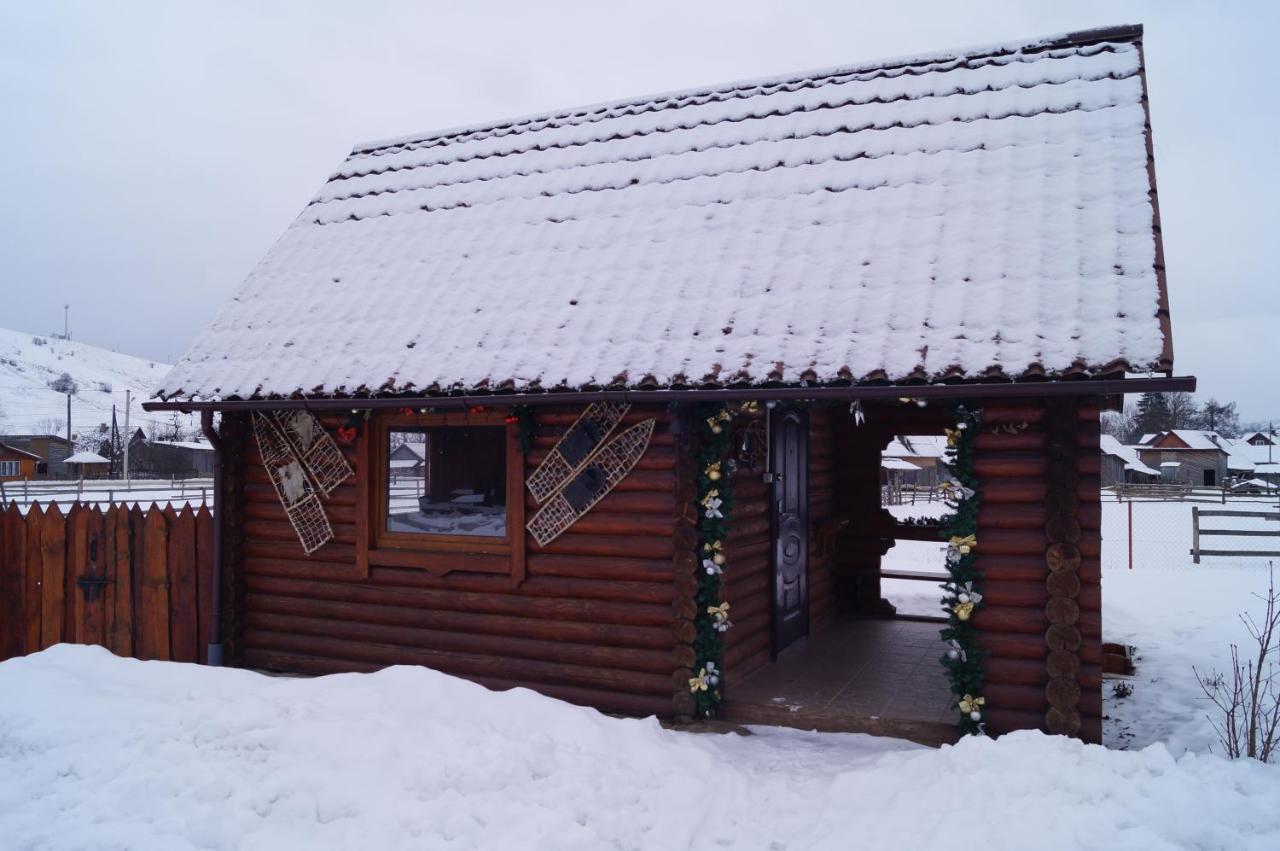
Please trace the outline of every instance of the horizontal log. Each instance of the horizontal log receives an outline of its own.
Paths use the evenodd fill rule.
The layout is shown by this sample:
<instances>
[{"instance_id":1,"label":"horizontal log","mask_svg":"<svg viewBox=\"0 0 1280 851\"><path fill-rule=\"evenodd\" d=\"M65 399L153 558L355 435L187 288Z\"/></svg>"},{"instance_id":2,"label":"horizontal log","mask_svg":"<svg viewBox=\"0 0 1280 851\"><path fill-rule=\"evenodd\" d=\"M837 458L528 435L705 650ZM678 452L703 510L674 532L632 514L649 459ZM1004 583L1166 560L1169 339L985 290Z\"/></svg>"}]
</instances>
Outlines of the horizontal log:
<instances>
[{"instance_id":1,"label":"horizontal log","mask_svg":"<svg viewBox=\"0 0 1280 851\"><path fill-rule=\"evenodd\" d=\"M1043 454L1030 452L985 452L975 454L973 460L974 473L979 479L990 478L1042 477L1047 467L1047 459Z\"/></svg>"},{"instance_id":2,"label":"horizontal log","mask_svg":"<svg viewBox=\"0 0 1280 851\"><path fill-rule=\"evenodd\" d=\"M987 683L982 690L988 707L999 707L1003 709L1021 710L1043 713L1049 706L1042 686L996 683Z\"/></svg>"},{"instance_id":3,"label":"horizontal log","mask_svg":"<svg viewBox=\"0 0 1280 851\"><path fill-rule=\"evenodd\" d=\"M598 512L617 514L651 514L671 517L677 504L673 493L665 491L660 492L650 491L622 492L614 491L607 495L591 509L591 513ZM526 491L525 498L526 510L530 517L540 504Z\"/></svg>"},{"instance_id":4,"label":"horizontal log","mask_svg":"<svg viewBox=\"0 0 1280 851\"><path fill-rule=\"evenodd\" d=\"M575 534L630 536L671 537L675 524L675 520L670 512L659 514L621 513L610 513L593 509L577 520L570 528Z\"/></svg>"},{"instance_id":5,"label":"horizontal log","mask_svg":"<svg viewBox=\"0 0 1280 851\"><path fill-rule=\"evenodd\" d=\"M529 550L530 554L538 552L565 555L620 556L647 558L670 558L675 551L670 535L663 537L624 535L580 534L572 529L541 548L531 545Z\"/></svg>"},{"instance_id":6,"label":"horizontal log","mask_svg":"<svg viewBox=\"0 0 1280 851\"><path fill-rule=\"evenodd\" d=\"M1020 730L1044 730L1044 714L1041 712L1002 708L988 705L984 714L987 730L990 735L997 736Z\"/></svg>"},{"instance_id":7,"label":"horizontal log","mask_svg":"<svg viewBox=\"0 0 1280 851\"><path fill-rule=\"evenodd\" d=\"M1094 476L1100 475L1101 469L1101 455L1091 452L1087 452L1082 449L1081 454L1076 457L1076 469L1081 475Z\"/></svg>"},{"instance_id":8,"label":"horizontal log","mask_svg":"<svg viewBox=\"0 0 1280 851\"><path fill-rule=\"evenodd\" d=\"M250 478L243 486L244 500L246 504L270 505L279 507L280 503L276 492L264 473L259 476ZM324 501L326 507L341 507L354 510L357 503L357 492L355 486L341 486L331 493Z\"/></svg>"},{"instance_id":9,"label":"horizontal log","mask_svg":"<svg viewBox=\"0 0 1280 851\"><path fill-rule=\"evenodd\" d=\"M1048 625L1042 606L1028 607L1014 607L985 605L973 615L973 624L980 632L1043 634Z\"/></svg>"},{"instance_id":10,"label":"horizontal log","mask_svg":"<svg viewBox=\"0 0 1280 851\"><path fill-rule=\"evenodd\" d=\"M672 645L671 630L665 626L640 626L552 620L532 617L417 608L413 606L293 597L281 595L258 593L256 583L250 583L251 587L245 598L245 615L265 613L339 621L417 627L424 629L499 636L511 642L527 639L597 643L601 645L669 650Z\"/></svg>"},{"instance_id":11,"label":"horizontal log","mask_svg":"<svg viewBox=\"0 0 1280 851\"><path fill-rule=\"evenodd\" d=\"M527 558L527 571L530 576L552 576L569 578L604 579L613 581L668 582L672 580L673 561L666 559L651 559L611 556L560 555L543 553L528 553Z\"/></svg>"},{"instance_id":12,"label":"horizontal log","mask_svg":"<svg viewBox=\"0 0 1280 851\"><path fill-rule=\"evenodd\" d=\"M984 529L977 539L979 552L984 554L1026 556L1043 554L1048 546L1043 530L1039 529Z\"/></svg>"},{"instance_id":13,"label":"horizontal log","mask_svg":"<svg viewBox=\"0 0 1280 851\"><path fill-rule=\"evenodd\" d=\"M497 691L504 691L516 687L526 687L545 695L579 705L595 707L603 711L634 715L658 715L664 717L670 713L670 698L654 695L635 695L608 689L592 689L488 677L468 677L473 681ZM388 665L331 658L295 653L250 649L245 652L243 660L245 666L259 669L318 675L347 672L374 672Z\"/></svg>"},{"instance_id":14,"label":"horizontal log","mask_svg":"<svg viewBox=\"0 0 1280 851\"><path fill-rule=\"evenodd\" d=\"M977 520L979 530L992 529L1031 529L1042 530L1046 521L1046 512L1043 504L1011 504L980 505Z\"/></svg>"},{"instance_id":15,"label":"horizontal log","mask_svg":"<svg viewBox=\"0 0 1280 851\"><path fill-rule=\"evenodd\" d=\"M1025 607L1044 606L1050 597L1048 591L1044 583L995 581L987 580L981 586L985 605L1011 607Z\"/></svg>"},{"instance_id":16,"label":"horizontal log","mask_svg":"<svg viewBox=\"0 0 1280 851\"><path fill-rule=\"evenodd\" d=\"M1005 451L1041 452L1046 442L1046 437L1042 430L1027 429L1012 434L1005 432L981 431L973 441L973 447L977 453Z\"/></svg>"},{"instance_id":17,"label":"horizontal log","mask_svg":"<svg viewBox=\"0 0 1280 851\"><path fill-rule=\"evenodd\" d=\"M1035 478L985 479L979 482L978 491L983 505L1007 503L1022 504L1033 504L1042 502L1047 492L1047 485L1043 479Z\"/></svg>"},{"instance_id":18,"label":"horizontal log","mask_svg":"<svg viewBox=\"0 0 1280 851\"><path fill-rule=\"evenodd\" d=\"M1029 425L1035 425L1045 420L1045 409L1042 403L1032 402L1005 402L987 401L982 406L982 418L984 427L1007 424L1018 425L1025 423Z\"/></svg>"},{"instance_id":19,"label":"horizontal log","mask_svg":"<svg viewBox=\"0 0 1280 851\"><path fill-rule=\"evenodd\" d=\"M252 637L259 632L283 633L298 636L315 636L353 642L365 642L443 652L581 665L661 674L669 671L673 665L671 646L652 648L621 647L589 642L574 642L563 639L512 638L500 635L425 628L413 625L374 623L344 619L319 618L252 610L245 617L246 643L254 644Z\"/></svg>"},{"instance_id":20,"label":"horizontal log","mask_svg":"<svg viewBox=\"0 0 1280 851\"><path fill-rule=\"evenodd\" d=\"M243 635L246 648L305 654L379 664L404 664L425 665L439 671L462 676L498 677L516 682L529 681L568 685L615 688L632 693L663 695L670 699L670 676L608 668L440 651L308 635L304 636L250 629Z\"/></svg>"},{"instance_id":21,"label":"horizontal log","mask_svg":"<svg viewBox=\"0 0 1280 851\"><path fill-rule=\"evenodd\" d=\"M242 524L246 540L258 542L280 542L294 545L299 555L305 557L298 543L298 533L287 520L276 521L249 519ZM334 539L328 546L354 546L356 539L356 527L352 525L330 523L334 533Z\"/></svg>"},{"instance_id":22,"label":"horizontal log","mask_svg":"<svg viewBox=\"0 0 1280 851\"><path fill-rule=\"evenodd\" d=\"M983 669L988 692L991 684L1020 685L1043 687L1049 678L1043 660L1034 659L988 657L983 660Z\"/></svg>"},{"instance_id":23,"label":"horizontal log","mask_svg":"<svg viewBox=\"0 0 1280 851\"><path fill-rule=\"evenodd\" d=\"M249 575L245 581L247 590L252 592L322 599L410 606L449 611L464 611L605 624L670 626L671 606L657 603L624 602L465 591L449 589L349 584Z\"/></svg>"},{"instance_id":24,"label":"horizontal log","mask_svg":"<svg viewBox=\"0 0 1280 851\"><path fill-rule=\"evenodd\" d=\"M1042 554L1021 555L998 555L985 552L980 548L975 564L978 571L982 573L985 579L1012 582L1016 581L1038 583L1043 583L1049 572Z\"/></svg>"}]
</instances>

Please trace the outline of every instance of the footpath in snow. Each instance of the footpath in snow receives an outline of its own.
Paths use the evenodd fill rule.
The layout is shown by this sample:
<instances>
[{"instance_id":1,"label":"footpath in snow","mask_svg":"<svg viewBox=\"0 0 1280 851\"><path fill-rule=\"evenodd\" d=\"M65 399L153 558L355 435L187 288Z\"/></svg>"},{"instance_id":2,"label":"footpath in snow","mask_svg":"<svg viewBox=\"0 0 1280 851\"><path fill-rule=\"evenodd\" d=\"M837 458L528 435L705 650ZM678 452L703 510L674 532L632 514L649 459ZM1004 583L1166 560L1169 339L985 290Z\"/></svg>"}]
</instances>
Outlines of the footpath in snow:
<instances>
[{"instance_id":1,"label":"footpath in snow","mask_svg":"<svg viewBox=\"0 0 1280 851\"><path fill-rule=\"evenodd\" d=\"M747 736L664 731L655 720L614 719L521 690L499 693L430 670L405 667L312 679L272 678L246 671L119 659L101 648L64 645L0 664L0 835L6 848L192 848L703 849L843 849L855 847L1020 849L1137 848L1273 849L1280 847L1280 768L1192 753L1175 757L1161 744L1127 753L1030 732L932 750L885 738L770 730Z\"/></svg>"}]
</instances>

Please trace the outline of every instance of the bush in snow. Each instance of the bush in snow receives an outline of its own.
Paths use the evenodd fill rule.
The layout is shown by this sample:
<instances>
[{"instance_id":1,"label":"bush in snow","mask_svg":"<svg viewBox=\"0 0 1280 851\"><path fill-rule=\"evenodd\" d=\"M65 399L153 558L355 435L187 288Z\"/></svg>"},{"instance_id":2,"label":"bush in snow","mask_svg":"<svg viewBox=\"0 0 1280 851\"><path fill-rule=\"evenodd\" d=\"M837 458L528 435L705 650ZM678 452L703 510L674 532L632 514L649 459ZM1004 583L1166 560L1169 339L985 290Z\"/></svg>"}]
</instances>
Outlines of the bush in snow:
<instances>
[{"instance_id":1,"label":"bush in snow","mask_svg":"<svg viewBox=\"0 0 1280 851\"><path fill-rule=\"evenodd\" d=\"M105 393L111 393L113 389L110 382L100 381L95 384L98 391Z\"/></svg>"},{"instance_id":2,"label":"bush in snow","mask_svg":"<svg viewBox=\"0 0 1280 851\"><path fill-rule=\"evenodd\" d=\"M48 386L56 392L66 394L74 394L78 392L78 385L69 373L63 372L58 378L49 382Z\"/></svg>"},{"instance_id":3,"label":"bush in snow","mask_svg":"<svg viewBox=\"0 0 1280 851\"><path fill-rule=\"evenodd\" d=\"M1260 622L1248 614L1239 615L1256 646L1255 658L1241 660L1238 645L1231 644L1232 667L1227 676L1214 670L1204 677L1192 667L1202 689L1218 710L1218 716L1210 719L1228 756L1232 758L1247 757L1269 762L1275 753L1277 728L1280 724L1280 676L1275 659L1280 650L1277 643L1280 638L1280 598L1274 584L1273 564L1266 596L1255 595L1265 603L1265 612Z\"/></svg>"}]
</instances>

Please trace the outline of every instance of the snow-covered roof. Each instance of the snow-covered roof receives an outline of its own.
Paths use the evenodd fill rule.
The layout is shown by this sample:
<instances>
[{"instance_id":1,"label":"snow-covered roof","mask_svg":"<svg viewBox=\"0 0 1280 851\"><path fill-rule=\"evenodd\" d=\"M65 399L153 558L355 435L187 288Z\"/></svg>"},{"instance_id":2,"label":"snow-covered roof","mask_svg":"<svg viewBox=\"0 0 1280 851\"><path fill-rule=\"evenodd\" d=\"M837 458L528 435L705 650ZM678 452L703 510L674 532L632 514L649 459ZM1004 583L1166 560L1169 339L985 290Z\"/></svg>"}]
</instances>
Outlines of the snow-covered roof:
<instances>
[{"instance_id":1,"label":"snow-covered roof","mask_svg":"<svg viewBox=\"0 0 1280 851\"><path fill-rule=\"evenodd\" d=\"M913 435L909 436L895 436L881 454L886 457L909 458L943 458L946 454L946 437L939 435Z\"/></svg>"},{"instance_id":2,"label":"snow-covered roof","mask_svg":"<svg viewBox=\"0 0 1280 851\"><path fill-rule=\"evenodd\" d=\"M82 451L74 454L64 459L64 463L79 464L110 464L109 460L93 452L87 451Z\"/></svg>"},{"instance_id":3,"label":"snow-covered roof","mask_svg":"<svg viewBox=\"0 0 1280 851\"><path fill-rule=\"evenodd\" d=\"M1192 429L1175 429L1151 435L1151 441L1145 440L1139 442L1143 444L1151 443L1167 435L1173 435L1186 446L1160 446L1144 445L1143 449L1154 449L1178 451L1187 449L1194 450L1216 450L1225 451L1225 438L1221 438L1216 432Z\"/></svg>"},{"instance_id":4,"label":"snow-covered roof","mask_svg":"<svg viewBox=\"0 0 1280 851\"><path fill-rule=\"evenodd\" d=\"M38 454L30 452L26 450L15 447L0 441L0 452L7 452L28 457L36 460L40 460L40 456Z\"/></svg>"},{"instance_id":5,"label":"snow-covered roof","mask_svg":"<svg viewBox=\"0 0 1280 851\"><path fill-rule=\"evenodd\" d=\"M1136 447L1123 445L1114 436L1103 434L1100 438L1101 451L1105 454L1116 456L1122 460L1125 468L1145 475L1158 476L1160 472L1142 462Z\"/></svg>"},{"instance_id":6,"label":"snow-covered roof","mask_svg":"<svg viewBox=\"0 0 1280 851\"><path fill-rule=\"evenodd\" d=\"M210 443L197 441L177 441L153 440L147 442L153 445L162 446L168 446L199 451L207 451L212 452L213 448Z\"/></svg>"},{"instance_id":7,"label":"snow-covered roof","mask_svg":"<svg viewBox=\"0 0 1280 851\"><path fill-rule=\"evenodd\" d=\"M922 379L1171 368L1158 262L1138 26L683 91L360 146L350 154L162 383L165 398L247 398L488 389Z\"/></svg>"},{"instance_id":8,"label":"snow-covered roof","mask_svg":"<svg viewBox=\"0 0 1280 851\"><path fill-rule=\"evenodd\" d=\"M880 465L882 469L900 471L920 471L920 467L900 458L888 457L882 457Z\"/></svg>"}]
</instances>

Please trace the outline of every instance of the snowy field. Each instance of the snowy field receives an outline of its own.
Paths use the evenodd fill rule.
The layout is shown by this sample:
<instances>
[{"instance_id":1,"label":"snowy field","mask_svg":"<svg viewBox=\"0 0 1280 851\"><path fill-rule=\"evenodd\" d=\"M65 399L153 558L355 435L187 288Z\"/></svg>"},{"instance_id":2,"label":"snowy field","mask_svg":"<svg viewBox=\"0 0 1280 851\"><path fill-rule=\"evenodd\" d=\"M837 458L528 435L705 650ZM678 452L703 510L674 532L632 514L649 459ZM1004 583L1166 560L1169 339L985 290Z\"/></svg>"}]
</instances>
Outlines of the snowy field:
<instances>
[{"instance_id":1,"label":"snowy field","mask_svg":"<svg viewBox=\"0 0 1280 851\"><path fill-rule=\"evenodd\" d=\"M1030 732L934 750L868 736L757 729L751 736L673 732L647 720L614 719L520 690L500 694L420 667L312 679L272 678L245 671L119 659L100 648L63 645L0 665L0 835L6 848L268 849L395 848L462 849L844 849L853 847L1030 849L1133 848L1273 849L1280 846L1280 769L1201 754L1174 756L1162 745L1127 753Z\"/></svg>"},{"instance_id":2,"label":"snowy field","mask_svg":"<svg viewBox=\"0 0 1280 851\"><path fill-rule=\"evenodd\" d=\"M163 507L169 505L180 510L185 504L196 510L202 504L213 505L213 481L209 478L173 482L169 479L157 480L133 480L127 485L120 480L64 481L45 481L33 482L24 487L22 482L8 482L4 485L2 502L4 507L15 502L24 513L36 502L45 507L55 502L64 513L76 502L99 506L105 510L110 504L125 504L147 509L154 503Z\"/></svg>"}]
</instances>

